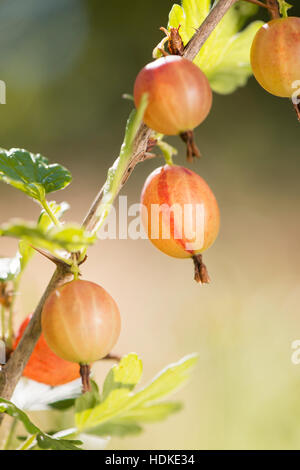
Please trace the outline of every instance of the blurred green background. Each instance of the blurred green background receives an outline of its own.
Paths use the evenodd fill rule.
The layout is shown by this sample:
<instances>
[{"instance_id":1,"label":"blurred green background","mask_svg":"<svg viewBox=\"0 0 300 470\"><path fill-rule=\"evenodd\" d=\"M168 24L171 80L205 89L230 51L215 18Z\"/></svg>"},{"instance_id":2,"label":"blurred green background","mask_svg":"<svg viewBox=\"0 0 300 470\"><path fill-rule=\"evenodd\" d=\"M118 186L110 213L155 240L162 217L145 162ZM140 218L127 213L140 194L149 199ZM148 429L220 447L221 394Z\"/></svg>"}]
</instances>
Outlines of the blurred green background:
<instances>
[{"instance_id":1,"label":"blurred green background","mask_svg":"<svg viewBox=\"0 0 300 470\"><path fill-rule=\"evenodd\" d=\"M123 321L123 328L116 353L138 352L144 360L144 383L167 364L190 352L199 351L200 361L191 381L178 395L185 405L184 410L164 423L149 425L142 436L111 440L109 448L132 449L168 449L300 448L300 367L291 363L291 342L300 338L300 251L299 123L289 101L268 95L251 77L247 86L228 96L215 95L213 108L207 120L196 132L198 143L204 156L191 167L203 176L214 190L221 209L222 223L218 240L204 257L212 279L212 285L201 287L194 283L192 264L189 260L176 260L160 254L147 240L101 241L90 250L89 259L83 269L84 276L103 285L118 301ZM152 49L162 37L159 27L167 24L167 16L173 2L165 0L140 1L52 0L0 0L0 78L7 84L7 105L0 105L0 147L22 147L45 155L67 166L73 174L73 184L56 198L72 203L66 219L81 221L88 207L105 179L107 170L118 153L131 103L121 98L124 92L131 93L135 77L140 68L151 59ZM22 282L16 325L33 309L51 274L52 267L37 255ZM1 223L14 216L34 220L39 214L39 207L9 187L1 184ZM139 166L121 193L129 196L129 202L138 202L144 179L162 160L156 159ZM2 240L0 255L9 255L15 252L16 242ZM181 150L175 162L185 165L184 150L178 139L170 139ZM100 363L94 367L100 383L109 365ZM299 5L291 14L300 15ZM44 415L34 417L43 424ZM263 11L260 18L268 19Z\"/></svg>"}]
</instances>

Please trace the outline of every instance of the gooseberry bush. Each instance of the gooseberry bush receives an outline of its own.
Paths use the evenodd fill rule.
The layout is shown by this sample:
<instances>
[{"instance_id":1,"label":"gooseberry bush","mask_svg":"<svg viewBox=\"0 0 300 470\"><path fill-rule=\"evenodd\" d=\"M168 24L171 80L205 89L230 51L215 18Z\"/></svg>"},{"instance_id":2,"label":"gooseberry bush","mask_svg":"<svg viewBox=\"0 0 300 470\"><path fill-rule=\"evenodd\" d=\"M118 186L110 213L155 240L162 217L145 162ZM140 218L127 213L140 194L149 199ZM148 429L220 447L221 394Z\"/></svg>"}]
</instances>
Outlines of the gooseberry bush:
<instances>
[{"instance_id":1,"label":"gooseberry bush","mask_svg":"<svg viewBox=\"0 0 300 470\"><path fill-rule=\"evenodd\" d=\"M191 258L194 263L196 281L201 285L211 281L201 255L216 241L220 225L220 215L217 201L208 183L194 171L172 162L178 151L164 140L167 135L178 135L186 144L188 162L201 155L194 138L193 130L207 118L212 106L212 93L229 94L245 84L252 72L261 86L274 95L291 99L295 97L295 83L300 80L300 18L288 17L289 5L283 0L220 0L213 5L210 0L183 0L182 6L175 4L170 12L167 28L161 27L164 37L153 51L153 60L137 74L132 97L135 107L128 119L123 143L118 157L108 172L107 178L81 225L62 221L69 204L52 200L51 193L64 189L71 181L71 173L59 164L50 163L44 156L21 149L0 150L0 180L22 192L40 205L41 213L37 222L12 220L0 226L0 236L18 239L18 249L14 258L0 258L1 346L5 345L7 361L3 361L0 373L0 421L6 414L11 417L2 448L72 450L84 448L89 435L104 438L141 433L143 424L162 420L181 409L181 403L164 399L187 380L197 360L197 354L191 354L168 366L147 385L136 390L142 375L142 361L135 352L119 358L113 353L125 318L110 293L97 283L81 279L80 267L87 259L88 248L97 241L97 233L104 224L119 192L138 163L156 156L157 149L165 162L147 178L141 194L141 219L149 239L161 252L176 258ZM56 265L54 274L33 313L24 312L25 319L17 332L14 325L15 300L22 277L31 259L37 253ZM26 414L26 394L34 398L38 385L45 405L49 409L73 412L73 428L41 431ZM98 360L116 361L101 386L92 379L91 366ZM253 18L260 6L269 16L267 24ZM152 211L153 207L160 207L159 217L155 219ZM292 101L299 117L299 105Z\"/></svg>"}]
</instances>

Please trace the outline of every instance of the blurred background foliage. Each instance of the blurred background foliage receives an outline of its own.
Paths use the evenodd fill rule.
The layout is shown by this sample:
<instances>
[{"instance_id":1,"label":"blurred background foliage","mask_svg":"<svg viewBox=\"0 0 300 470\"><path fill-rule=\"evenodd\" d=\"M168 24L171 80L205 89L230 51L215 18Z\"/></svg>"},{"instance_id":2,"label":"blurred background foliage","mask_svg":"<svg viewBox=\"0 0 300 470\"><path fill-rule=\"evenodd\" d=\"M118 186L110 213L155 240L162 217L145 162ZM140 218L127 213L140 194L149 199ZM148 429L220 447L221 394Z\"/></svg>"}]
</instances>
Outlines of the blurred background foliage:
<instances>
[{"instance_id":1,"label":"blurred background foliage","mask_svg":"<svg viewBox=\"0 0 300 470\"><path fill-rule=\"evenodd\" d=\"M146 240L119 240L101 241L90 250L89 259L83 269L83 277L101 283L119 303L123 321L122 335L116 349L117 353L138 352L144 360L144 381L165 365L190 352L199 351L200 360L192 382L179 394L185 405L184 411L162 424L149 425L143 436L112 440L109 447L126 449L201 448L300 448L300 367L291 363L291 341L300 338L300 251L299 123L289 102L269 95L251 78L247 86L228 96L215 95L213 108L208 118L195 134L204 157L192 166L212 187L220 204L222 223L219 239L204 257L213 280L210 286L200 287L193 282L192 262L169 258L159 252ZM7 105L0 105L0 125L1 147L22 147L44 155L67 166L74 175L73 184L60 195L73 205L66 219L80 221L106 176L106 172L118 152L131 103L120 98L124 92L131 93L136 74L151 58L152 49L162 37L159 27L166 24L172 1L164 0L141 1L53 0L0 0L0 78L7 84ZM37 255L22 282L16 325L33 309L54 268ZM8 186L0 185L1 223L12 217L37 218L40 208ZM163 161L156 159L140 165L123 190L130 202L137 202L145 177ZM54 426L59 417L42 413L35 416L37 424ZM16 247L15 241L1 240L0 255L13 255ZM180 149L176 163L186 165L183 148L178 139L168 139ZM94 367L97 379L101 381L109 365L101 362ZM300 15L299 5L289 12ZM263 10L257 17L267 20Z\"/></svg>"}]
</instances>

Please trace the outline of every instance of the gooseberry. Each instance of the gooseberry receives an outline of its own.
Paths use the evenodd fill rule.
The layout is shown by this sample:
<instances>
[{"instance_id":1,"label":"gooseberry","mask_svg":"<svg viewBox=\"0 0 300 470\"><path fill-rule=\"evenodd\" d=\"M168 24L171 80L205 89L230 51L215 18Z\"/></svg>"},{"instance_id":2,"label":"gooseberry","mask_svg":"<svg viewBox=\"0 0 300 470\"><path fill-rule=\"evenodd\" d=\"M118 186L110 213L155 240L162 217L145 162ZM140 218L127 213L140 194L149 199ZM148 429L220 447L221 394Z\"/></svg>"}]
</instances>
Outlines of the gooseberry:
<instances>
[{"instance_id":1,"label":"gooseberry","mask_svg":"<svg viewBox=\"0 0 300 470\"><path fill-rule=\"evenodd\" d=\"M291 98L299 86L300 76L300 18L296 17L282 18L274 19L262 26L257 32L252 44L251 51L251 62L253 73L256 79L265 90L274 95L281 97L287 97Z\"/></svg>"},{"instance_id":2,"label":"gooseberry","mask_svg":"<svg viewBox=\"0 0 300 470\"><path fill-rule=\"evenodd\" d=\"M195 256L208 249L214 242L218 234L220 222L219 208L214 194L204 179L194 172L181 166L173 165L166 165L157 169L149 175L142 190L141 201L141 217L146 233L153 244L160 250L168 255L178 258L186 258Z\"/></svg>"},{"instance_id":3,"label":"gooseberry","mask_svg":"<svg viewBox=\"0 0 300 470\"><path fill-rule=\"evenodd\" d=\"M100 285L84 280L74 280L54 290L46 301L42 313L42 330L48 345L57 355L65 360L81 364L90 364L106 356L111 350L119 337L120 329L120 315L117 305L112 297Z\"/></svg>"},{"instance_id":4,"label":"gooseberry","mask_svg":"<svg viewBox=\"0 0 300 470\"><path fill-rule=\"evenodd\" d=\"M42 333L37 343L23 372L23 376L33 380L39 382L52 386L56 386L65 384L79 378L79 365L66 361L55 354L49 347L46 342L43 334ZM30 314L22 323L17 334L13 347L15 350L31 318Z\"/></svg>"},{"instance_id":5,"label":"gooseberry","mask_svg":"<svg viewBox=\"0 0 300 470\"><path fill-rule=\"evenodd\" d=\"M134 96L135 104L137 108L144 93L148 93L148 104L144 116L144 121L149 127L158 132L168 135L176 135L193 129L201 123L207 116L210 110L212 103L212 92L208 81L204 73L194 64L190 61L179 56L167 56L156 60L145 66L139 73L136 79L134 87Z\"/></svg>"}]
</instances>

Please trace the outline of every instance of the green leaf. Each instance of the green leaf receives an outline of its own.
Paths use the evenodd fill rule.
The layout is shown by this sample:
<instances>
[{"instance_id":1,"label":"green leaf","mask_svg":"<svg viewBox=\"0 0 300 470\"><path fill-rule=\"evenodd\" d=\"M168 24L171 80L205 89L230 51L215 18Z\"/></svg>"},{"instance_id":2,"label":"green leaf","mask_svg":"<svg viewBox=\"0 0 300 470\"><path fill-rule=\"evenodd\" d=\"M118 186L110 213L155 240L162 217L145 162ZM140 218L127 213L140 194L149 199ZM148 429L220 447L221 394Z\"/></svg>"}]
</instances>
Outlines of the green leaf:
<instances>
[{"instance_id":1,"label":"green leaf","mask_svg":"<svg viewBox=\"0 0 300 470\"><path fill-rule=\"evenodd\" d=\"M26 414L12 403L0 397L0 413L5 413L12 417L17 419L22 422L27 432L31 434L35 434L39 432L39 430L30 420Z\"/></svg>"},{"instance_id":2,"label":"green leaf","mask_svg":"<svg viewBox=\"0 0 300 470\"><path fill-rule=\"evenodd\" d=\"M13 280L19 276L35 253L35 250L24 240L20 240L18 252L16 254L13 258L0 258L0 281ZM48 205L50 209L57 218L59 220L64 213L69 209L69 205L66 201L58 204L54 201L50 201ZM46 211L43 209L39 217L38 221L38 225L42 230L46 232L49 228L53 227L53 223Z\"/></svg>"},{"instance_id":3,"label":"green leaf","mask_svg":"<svg viewBox=\"0 0 300 470\"><path fill-rule=\"evenodd\" d=\"M21 274L26 267L28 263L35 253L35 251L32 247L28 242L24 240L20 240L19 245L19 252L21 268ZM50 209L59 221L64 212L69 209L69 205L67 202L57 203L54 200L48 203ZM44 232L53 227L53 223L49 216L44 209L41 212L38 222L38 227Z\"/></svg>"},{"instance_id":4,"label":"green leaf","mask_svg":"<svg viewBox=\"0 0 300 470\"><path fill-rule=\"evenodd\" d=\"M141 378L143 368L141 359L136 354L132 353L123 357L118 365L114 365L109 372L106 378L103 386L102 399L105 400L112 391L116 389L125 389L129 391L133 390L134 388L139 382Z\"/></svg>"},{"instance_id":5,"label":"green leaf","mask_svg":"<svg viewBox=\"0 0 300 470\"><path fill-rule=\"evenodd\" d=\"M55 438L50 436L43 432L35 425L32 422L26 414L12 403L10 401L0 398L0 413L5 413L12 417L17 419L22 422L26 430L30 435L34 436L38 444L41 449L64 450L79 450L78 445L82 445L82 442L77 440L68 440Z\"/></svg>"},{"instance_id":6,"label":"green leaf","mask_svg":"<svg viewBox=\"0 0 300 470\"><path fill-rule=\"evenodd\" d=\"M55 409L55 410L64 411L69 409L73 407L75 404L76 399L74 398L66 398L68 399L59 400L48 404L49 407Z\"/></svg>"},{"instance_id":7,"label":"green leaf","mask_svg":"<svg viewBox=\"0 0 300 470\"><path fill-rule=\"evenodd\" d=\"M98 387L96 383L95 382L91 380L91 391L83 394L78 397L75 402L75 412L78 413L91 409L100 404L101 400Z\"/></svg>"},{"instance_id":8,"label":"green leaf","mask_svg":"<svg viewBox=\"0 0 300 470\"><path fill-rule=\"evenodd\" d=\"M133 384L132 378L139 379L136 366L131 370L135 371L128 374L121 373L115 381L107 380L110 384L118 382L124 385L117 387L112 387L106 391L104 400L98 405L92 409L87 409L82 412L76 413L75 418L76 425L81 433L88 429L90 433L92 429L105 423L112 422L121 418L128 421L136 420L136 416L140 415L141 419L150 421L151 413L153 417L153 421L158 420L160 416L164 417L180 408L176 403L173 408L167 404L159 408L155 407L147 409L147 406L154 405L158 405L157 401L163 397L168 395L183 384L187 379L198 358L196 355L190 355L178 362L169 366L165 369L147 386L135 393L131 392L130 389L124 386L126 383Z\"/></svg>"},{"instance_id":9,"label":"green leaf","mask_svg":"<svg viewBox=\"0 0 300 470\"><path fill-rule=\"evenodd\" d=\"M39 433L37 436L37 442L40 449L45 450L51 449L52 450L80 450L79 445L82 445L82 441L78 440L74 440L60 439L54 438L44 433Z\"/></svg>"},{"instance_id":10,"label":"green leaf","mask_svg":"<svg viewBox=\"0 0 300 470\"><path fill-rule=\"evenodd\" d=\"M124 437L125 435L140 434L143 429L139 423L151 423L163 420L182 409L182 404L177 402L164 402L161 403L139 407L129 412L124 414L119 418L95 427L89 430L85 431L88 434L100 436L113 436Z\"/></svg>"},{"instance_id":11,"label":"green leaf","mask_svg":"<svg viewBox=\"0 0 300 470\"><path fill-rule=\"evenodd\" d=\"M129 435L136 435L142 433L143 429L138 423L134 422L129 422L125 419L120 418L119 420L110 421L99 426L95 427L90 430L85 431L85 433L101 437L112 436L123 437Z\"/></svg>"},{"instance_id":12,"label":"green leaf","mask_svg":"<svg viewBox=\"0 0 300 470\"><path fill-rule=\"evenodd\" d=\"M20 221L12 221L12 222L5 224L0 227L0 236L6 236L20 239L37 248L45 249L51 253L56 254L56 251L65 250L69 252L76 251L95 242L95 236L89 234L81 227L77 225L64 225L60 227L53 227L47 231L44 230L39 226L32 223ZM26 256L29 256L28 251Z\"/></svg>"},{"instance_id":13,"label":"green leaf","mask_svg":"<svg viewBox=\"0 0 300 470\"><path fill-rule=\"evenodd\" d=\"M43 201L46 194L55 191L65 188L71 181L71 175L69 171L59 164L49 164L48 159L40 154L34 154L22 149L12 149L8 151L0 149L0 180L1 180L22 191L30 197L39 201Z\"/></svg>"},{"instance_id":14,"label":"green leaf","mask_svg":"<svg viewBox=\"0 0 300 470\"><path fill-rule=\"evenodd\" d=\"M182 404L179 402L164 402L160 403L138 407L123 415L123 419L127 422L131 421L136 422L141 422L146 423L158 421L166 419L169 415L179 411L182 409Z\"/></svg>"},{"instance_id":15,"label":"green leaf","mask_svg":"<svg viewBox=\"0 0 300 470\"><path fill-rule=\"evenodd\" d=\"M245 85L249 76L252 74L250 63L250 49L255 35L258 30L264 23L260 21L254 21L243 29L248 19L255 14L257 10L257 6L249 4L245 2L238 2L228 11L206 41L194 61L202 70L206 75L209 80L211 86L214 91L223 94L232 93L237 87ZM181 26L179 31L185 46L195 32L195 29L199 27L207 16L210 10L211 4L211 0L182 0L182 7L175 4L172 9L169 15L168 28Z\"/></svg>"},{"instance_id":16,"label":"green leaf","mask_svg":"<svg viewBox=\"0 0 300 470\"><path fill-rule=\"evenodd\" d=\"M18 250L20 258L21 269L20 272L23 272L30 260L33 256L35 254L35 250L30 246L28 242L24 240L20 240L18 246Z\"/></svg>"},{"instance_id":17,"label":"green leaf","mask_svg":"<svg viewBox=\"0 0 300 470\"><path fill-rule=\"evenodd\" d=\"M151 383L139 392L135 394L133 402L135 406L137 405L143 405L148 402L153 402L171 393L178 388L189 378L191 370L195 365L198 360L198 354L192 354L185 357L178 362L170 365L158 374Z\"/></svg>"},{"instance_id":18,"label":"green leaf","mask_svg":"<svg viewBox=\"0 0 300 470\"><path fill-rule=\"evenodd\" d=\"M18 276L21 270L20 255L17 253L15 257L11 258L0 258L0 282L4 282L8 281L13 280Z\"/></svg>"}]
</instances>

